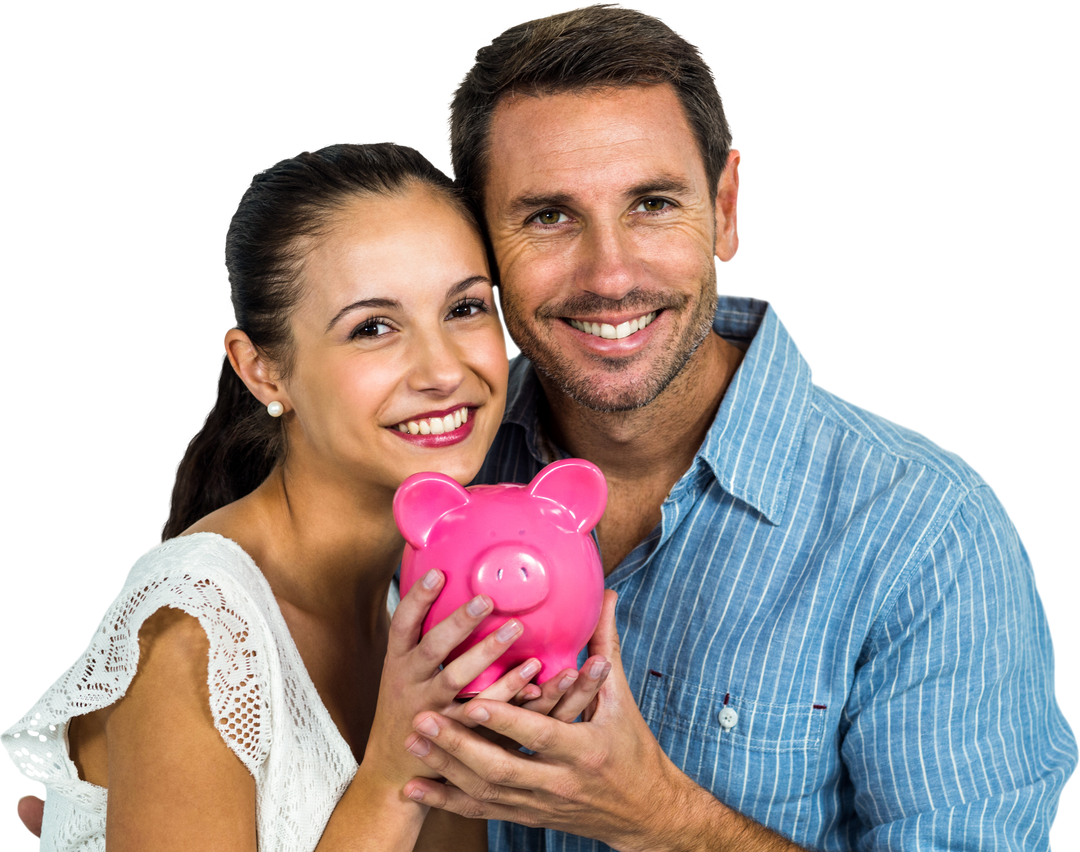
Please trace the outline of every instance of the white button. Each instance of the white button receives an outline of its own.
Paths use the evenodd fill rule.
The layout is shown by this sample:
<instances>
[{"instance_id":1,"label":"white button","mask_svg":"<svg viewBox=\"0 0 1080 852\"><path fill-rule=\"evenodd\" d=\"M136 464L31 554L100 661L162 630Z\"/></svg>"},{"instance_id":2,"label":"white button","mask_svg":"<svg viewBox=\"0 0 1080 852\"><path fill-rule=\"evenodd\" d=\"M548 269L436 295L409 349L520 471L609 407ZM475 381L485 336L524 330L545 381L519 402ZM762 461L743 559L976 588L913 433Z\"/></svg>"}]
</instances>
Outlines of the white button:
<instances>
[{"instance_id":1,"label":"white button","mask_svg":"<svg viewBox=\"0 0 1080 852\"><path fill-rule=\"evenodd\" d=\"M730 730L738 724L738 714L732 707L724 707L718 715L718 719L721 726L724 731Z\"/></svg>"}]
</instances>

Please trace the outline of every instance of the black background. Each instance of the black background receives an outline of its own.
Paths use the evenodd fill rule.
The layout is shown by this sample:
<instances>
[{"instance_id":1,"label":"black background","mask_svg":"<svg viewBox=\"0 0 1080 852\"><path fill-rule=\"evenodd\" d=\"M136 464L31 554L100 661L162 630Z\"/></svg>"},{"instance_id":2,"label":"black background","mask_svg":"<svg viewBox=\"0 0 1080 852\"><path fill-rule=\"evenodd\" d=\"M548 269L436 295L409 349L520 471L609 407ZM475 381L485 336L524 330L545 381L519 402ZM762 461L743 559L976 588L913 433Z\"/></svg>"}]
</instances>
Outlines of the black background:
<instances>
[{"instance_id":1,"label":"black background","mask_svg":"<svg viewBox=\"0 0 1080 852\"><path fill-rule=\"evenodd\" d=\"M229 324L219 266L220 229L244 178L271 159L329 138L399 135L445 165L441 117L446 92L472 48L505 16L522 17L540 10L520 5L497 12L409 18L408 9L358 13L345 24L321 18L325 40L298 44L288 19L252 25L262 36L194 26L134 45L85 47L85 67L48 83L25 83L13 110L22 138L9 140L4 181L20 225L9 227L9 345L4 442L16 498L9 503L8 616L3 627L10 662L0 723L13 719L80 648L133 556L155 539L169 480L160 462L195 427L211 395L222 330ZM871 27L861 39L827 21L786 22L783 28L728 25L725 16L693 3L694 12L664 10L711 54L735 120L735 140L745 153L741 256L722 273L725 290L771 297L827 387L954 446L996 485L1035 556L1060 648L1067 659L1071 626L1061 542L1051 542L1051 520L1061 528L1067 486L1050 485L1073 469L1063 414L1052 393L1065 382L1051 338L1062 326L1050 279L1027 250L1027 202L1016 100L1006 77L986 76L1002 60L990 54L959 61L949 36L896 30L887 42ZM10 770L2 775L11 800L29 787Z\"/></svg>"}]
</instances>

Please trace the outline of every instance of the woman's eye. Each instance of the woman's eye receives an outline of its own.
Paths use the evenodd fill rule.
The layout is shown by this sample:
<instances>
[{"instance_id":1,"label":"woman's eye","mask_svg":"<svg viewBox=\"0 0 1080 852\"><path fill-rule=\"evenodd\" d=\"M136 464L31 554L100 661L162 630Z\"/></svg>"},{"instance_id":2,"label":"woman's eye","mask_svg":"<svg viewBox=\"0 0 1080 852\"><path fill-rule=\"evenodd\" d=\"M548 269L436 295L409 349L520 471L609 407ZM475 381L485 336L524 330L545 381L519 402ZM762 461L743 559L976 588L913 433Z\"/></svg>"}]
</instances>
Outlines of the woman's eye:
<instances>
[{"instance_id":1,"label":"woman's eye","mask_svg":"<svg viewBox=\"0 0 1080 852\"><path fill-rule=\"evenodd\" d=\"M486 310L486 305L482 300L476 299L467 299L454 305L450 310L448 316L450 318L463 318L477 314Z\"/></svg>"},{"instance_id":2,"label":"woman's eye","mask_svg":"<svg viewBox=\"0 0 1080 852\"><path fill-rule=\"evenodd\" d=\"M533 221L542 225L553 225L560 224L568 220L568 217L563 213L557 210L544 210L534 216Z\"/></svg>"},{"instance_id":3,"label":"woman's eye","mask_svg":"<svg viewBox=\"0 0 1080 852\"><path fill-rule=\"evenodd\" d=\"M351 336L354 338L375 338L394 331L385 321L378 319L370 319L357 326L353 331Z\"/></svg>"}]
</instances>

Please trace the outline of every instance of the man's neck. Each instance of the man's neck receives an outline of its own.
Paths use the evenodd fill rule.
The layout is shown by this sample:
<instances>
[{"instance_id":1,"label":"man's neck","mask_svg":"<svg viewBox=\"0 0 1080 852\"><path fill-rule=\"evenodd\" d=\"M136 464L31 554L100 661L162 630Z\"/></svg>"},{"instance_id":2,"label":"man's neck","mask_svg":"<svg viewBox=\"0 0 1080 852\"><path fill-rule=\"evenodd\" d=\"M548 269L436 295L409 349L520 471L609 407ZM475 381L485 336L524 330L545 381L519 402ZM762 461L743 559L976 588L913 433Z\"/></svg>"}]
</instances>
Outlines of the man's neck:
<instances>
[{"instance_id":1,"label":"man's neck","mask_svg":"<svg viewBox=\"0 0 1080 852\"><path fill-rule=\"evenodd\" d=\"M691 465L713 421L724 394L742 359L743 352L711 332L678 375L658 397L642 408L623 412L598 412L580 405L559 391L544 375L539 376L548 403L542 414L544 428L553 441L572 455L593 461L602 470L609 484L609 505L598 531L605 570L608 574L659 522L661 504L673 486Z\"/></svg>"},{"instance_id":2,"label":"man's neck","mask_svg":"<svg viewBox=\"0 0 1080 852\"><path fill-rule=\"evenodd\" d=\"M539 378L548 404L541 414L545 430L555 443L573 455L591 460L607 473L623 480L647 479L659 476L661 471L677 471L676 480L688 469L714 418L724 394L744 355L741 351L712 332L689 360L686 366L664 391L645 407L628 411L604 412L592 410L570 399L541 374Z\"/></svg>"}]
</instances>

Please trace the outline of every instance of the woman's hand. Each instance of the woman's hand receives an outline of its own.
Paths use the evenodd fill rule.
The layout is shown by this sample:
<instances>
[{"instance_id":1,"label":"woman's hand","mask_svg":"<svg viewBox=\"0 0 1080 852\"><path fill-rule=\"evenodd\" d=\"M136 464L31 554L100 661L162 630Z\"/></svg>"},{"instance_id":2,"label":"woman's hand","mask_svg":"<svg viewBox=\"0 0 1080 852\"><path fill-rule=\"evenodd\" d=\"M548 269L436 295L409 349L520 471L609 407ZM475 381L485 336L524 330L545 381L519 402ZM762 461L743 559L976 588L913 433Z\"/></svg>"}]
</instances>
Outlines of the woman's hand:
<instances>
[{"instance_id":1,"label":"woman's hand","mask_svg":"<svg viewBox=\"0 0 1080 852\"><path fill-rule=\"evenodd\" d=\"M461 690L501 656L522 633L521 623L512 617L477 644L443 667L446 657L474 631L493 609L492 599L483 595L473 598L421 637L421 627L430 607L442 589L445 579L441 572L432 570L417 582L403 598L392 618L377 707L361 769L378 771L378 776L388 782L394 779L399 790L412 776L429 771L403 751L402 745L412 728L412 720L419 711L430 710L456 716L460 705L455 699ZM517 698L521 701L542 700L544 695L533 698L537 688L525 689L539 668L539 661L530 659L510 671L483 693L484 698L507 701Z\"/></svg>"},{"instance_id":2,"label":"woman's hand","mask_svg":"<svg viewBox=\"0 0 1080 852\"><path fill-rule=\"evenodd\" d=\"M369 768L381 767L380 774L391 773L407 779L430 771L404 753L402 746L412 730L412 719L424 710L433 710L470 726L477 725L463 713L468 704L456 700L460 691L500 657L523 632L519 620L511 618L461 656L443 666L448 655L467 638L493 609L493 601L482 594L465 604L421 637L422 622L444 586L445 576L433 569L417 582L402 599L392 619L377 708L364 759ZM570 669L559 673L540 687L530 682L540 669L540 661L532 657L506 673L477 697L513 703L563 721L572 721L590 706L611 665L602 656L595 656L588 659L580 672Z\"/></svg>"}]
</instances>

